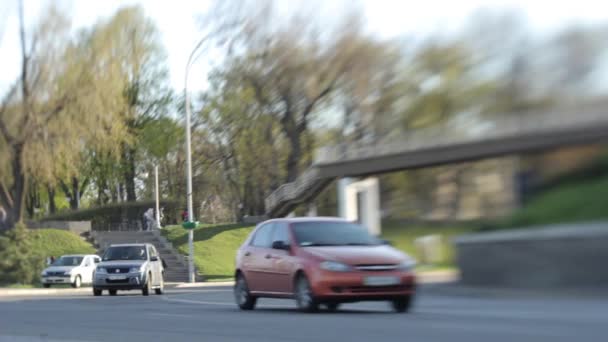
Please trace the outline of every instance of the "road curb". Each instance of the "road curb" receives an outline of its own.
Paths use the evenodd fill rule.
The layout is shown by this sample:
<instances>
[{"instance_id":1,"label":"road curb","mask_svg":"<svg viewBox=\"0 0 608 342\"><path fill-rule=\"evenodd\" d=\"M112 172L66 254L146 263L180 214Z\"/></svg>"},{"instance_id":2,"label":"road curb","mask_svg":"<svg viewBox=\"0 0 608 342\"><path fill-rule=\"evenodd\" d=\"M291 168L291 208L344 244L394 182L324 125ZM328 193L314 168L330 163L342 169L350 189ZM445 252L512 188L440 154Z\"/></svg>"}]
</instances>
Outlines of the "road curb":
<instances>
[{"instance_id":1,"label":"road curb","mask_svg":"<svg viewBox=\"0 0 608 342\"><path fill-rule=\"evenodd\" d=\"M21 296L33 296L40 295L40 296L56 294L66 294L64 295L74 294L89 293L93 289L89 288L69 289L64 289L0 289L0 297Z\"/></svg>"}]
</instances>

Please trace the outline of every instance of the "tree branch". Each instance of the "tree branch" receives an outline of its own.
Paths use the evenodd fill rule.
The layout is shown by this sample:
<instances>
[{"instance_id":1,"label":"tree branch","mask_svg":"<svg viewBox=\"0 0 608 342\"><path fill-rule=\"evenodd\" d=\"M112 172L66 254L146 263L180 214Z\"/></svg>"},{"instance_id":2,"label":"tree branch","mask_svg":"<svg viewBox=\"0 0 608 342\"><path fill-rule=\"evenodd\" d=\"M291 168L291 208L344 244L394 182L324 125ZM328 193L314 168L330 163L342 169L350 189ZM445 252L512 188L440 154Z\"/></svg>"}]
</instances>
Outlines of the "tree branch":
<instances>
[{"instance_id":1,"label":"tree branch","mask_svg":"<svg viewBox=\"0 0 608 342\"><path fill-rule=\"evenodd\" d=\"M6 187L3 182L0 182L0 202L9 206L10 207L12 207L14 203L12 197L9 192L8 192ZM6 210L9 208L3 208Z\"/></svg>"},{"instance_id":2,"label":"tree branch","mask_svg":"<svg viewBox=\"0 0 608 342\"><path fill-rule=\"evenodd\" d=\"M3 119L5 112L8 109L9 103L17 89L17 83L15 83L10 89L6 95L4 99L0 108L0 132L9 145L15 140L15 137L11 135L6 124Z\"/></svg>"}]
</instances>

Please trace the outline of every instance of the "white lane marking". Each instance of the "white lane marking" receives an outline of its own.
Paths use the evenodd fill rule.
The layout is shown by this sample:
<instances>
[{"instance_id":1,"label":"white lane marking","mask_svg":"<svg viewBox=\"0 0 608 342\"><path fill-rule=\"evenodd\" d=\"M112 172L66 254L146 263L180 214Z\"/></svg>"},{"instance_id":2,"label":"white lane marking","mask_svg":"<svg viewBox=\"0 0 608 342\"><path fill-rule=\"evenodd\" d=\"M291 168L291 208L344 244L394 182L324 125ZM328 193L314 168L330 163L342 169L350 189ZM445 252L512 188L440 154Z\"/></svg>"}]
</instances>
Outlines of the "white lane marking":
<instances>
[{"instance_id":1,"label":"white lane marking","mask_svg":"<svg viewBox=\"0 0 608 342\"><path fill-rule=\"evenodd\" d=\"M228 306L232 306L236 307L237 305L234 303L220 302L206 301L186 299L172 298L164 297L163 295L162 300L169 302L182 303L190 304L205 305ZM261 308L294 308L293 306L281 305L262 305Z\"/></svg>"}]
</instances>

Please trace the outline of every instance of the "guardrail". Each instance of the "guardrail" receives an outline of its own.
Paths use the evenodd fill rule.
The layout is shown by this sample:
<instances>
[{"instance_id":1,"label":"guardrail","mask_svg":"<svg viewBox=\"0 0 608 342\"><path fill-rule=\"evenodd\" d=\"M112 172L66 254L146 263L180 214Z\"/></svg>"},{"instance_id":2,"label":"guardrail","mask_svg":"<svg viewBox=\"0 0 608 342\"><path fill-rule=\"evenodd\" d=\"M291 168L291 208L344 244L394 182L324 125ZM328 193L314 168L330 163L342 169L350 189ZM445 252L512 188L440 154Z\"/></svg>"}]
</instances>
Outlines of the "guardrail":
<instances>
[{"instance_id":1,"label":"guardrail","mask_svg":"<svg viewBox=\"0 0 608 342\"><path fill-rule=\"evenodd\" d=\"M356 143L344 143L320 148L316 151L313 165L293 182L284 184L271 193L265 200L267 212L274 210L279 204L297 200L303 193L320 180L318 166L348 161L364 159L444 146L479 142L490 139L496 139L521 135L525 136L575 128L582 128L598 124L608 124L608 102L600 102L554 109L548 109L510 114L496 115L488 118L467 129L460 129L450 123L412 132L399 139L392 139L380 140L372 144Z\"/></svg>"}]
</instances>

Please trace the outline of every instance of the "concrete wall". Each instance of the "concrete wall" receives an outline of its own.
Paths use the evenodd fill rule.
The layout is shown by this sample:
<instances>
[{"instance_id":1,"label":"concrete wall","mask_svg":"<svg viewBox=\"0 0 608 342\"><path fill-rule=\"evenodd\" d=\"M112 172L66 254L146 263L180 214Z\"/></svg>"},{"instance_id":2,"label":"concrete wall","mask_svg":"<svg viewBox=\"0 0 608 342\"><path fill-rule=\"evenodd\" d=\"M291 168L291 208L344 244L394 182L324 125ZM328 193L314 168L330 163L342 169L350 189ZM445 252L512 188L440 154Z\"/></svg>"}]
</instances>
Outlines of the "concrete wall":
<instances>
[{"instance_id":1,"label":"concrete wall","mask_svg":"<svg viewBox=\"0 0 608 342\"><path fill-rule=\"evenodd\" d=\"M467 285L526 288L587 287L605 287L608 282L608 269L605 264L608 259L608 222L598 223L549 226L541 229L529 229L465 235L454 239L457 250L457 258L460 269L462 283Z\"/></svg>"},{"instance_id":2,"label":"concrete wall","mask_svg":"<svg viewBox=\"0 0 608 342\"><path fill-rule=\"evenodd\" d=\"M39 222L35 221L31 221L26 223L27 227L31 229L36 229L51 228L70 231L79 235L91 231L91 221L47 221Z\"/></svg>"}]
</instances>

